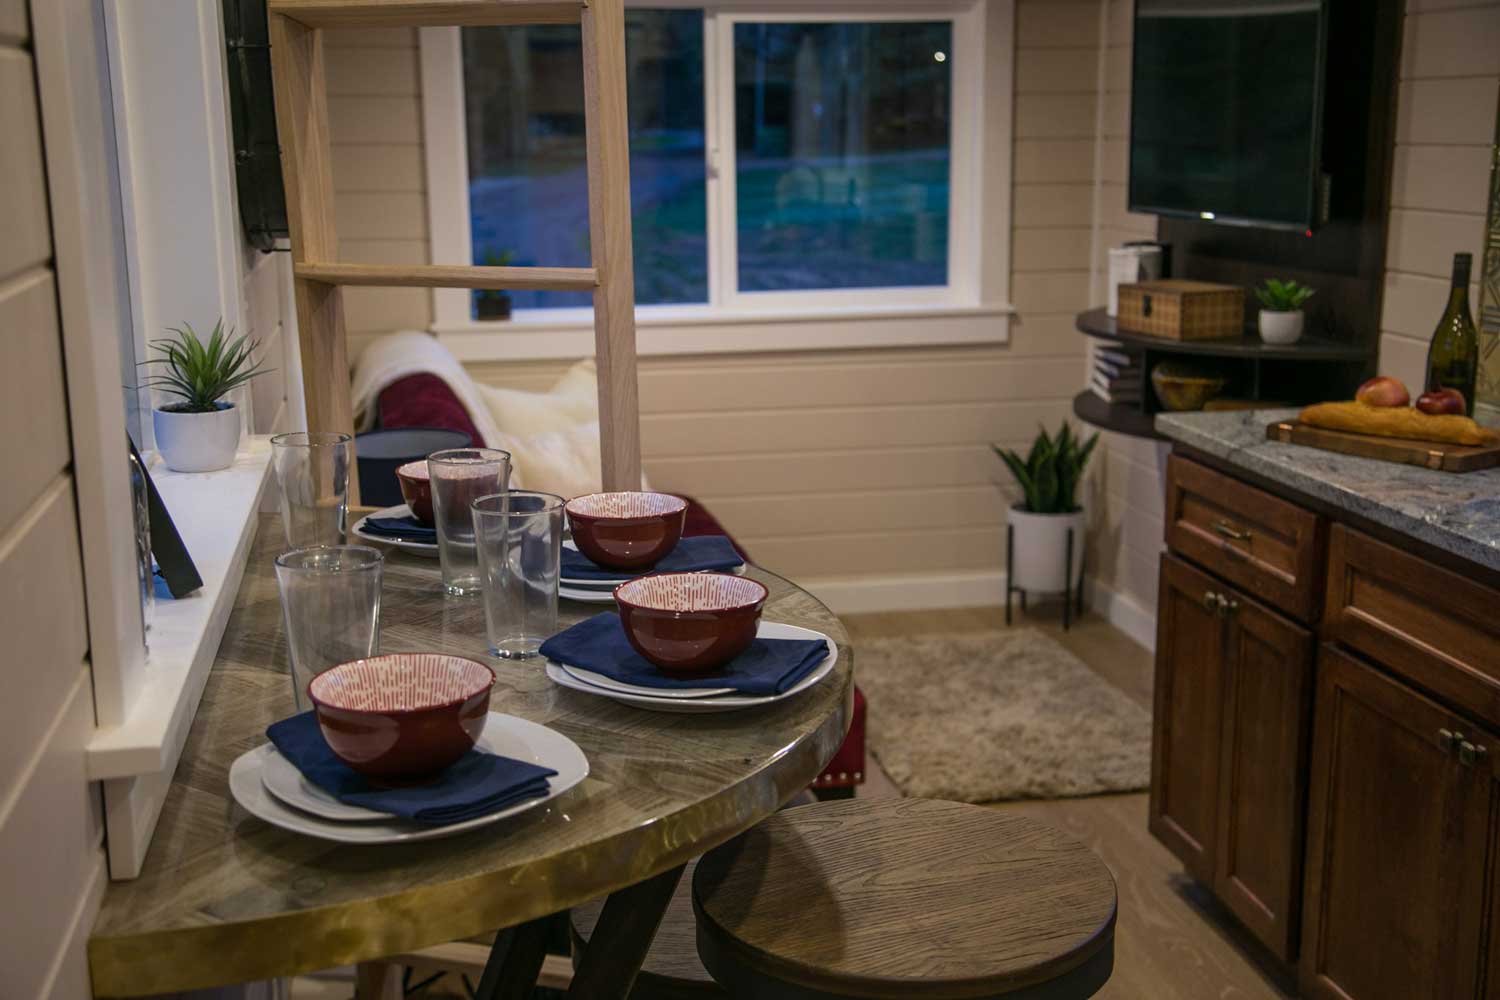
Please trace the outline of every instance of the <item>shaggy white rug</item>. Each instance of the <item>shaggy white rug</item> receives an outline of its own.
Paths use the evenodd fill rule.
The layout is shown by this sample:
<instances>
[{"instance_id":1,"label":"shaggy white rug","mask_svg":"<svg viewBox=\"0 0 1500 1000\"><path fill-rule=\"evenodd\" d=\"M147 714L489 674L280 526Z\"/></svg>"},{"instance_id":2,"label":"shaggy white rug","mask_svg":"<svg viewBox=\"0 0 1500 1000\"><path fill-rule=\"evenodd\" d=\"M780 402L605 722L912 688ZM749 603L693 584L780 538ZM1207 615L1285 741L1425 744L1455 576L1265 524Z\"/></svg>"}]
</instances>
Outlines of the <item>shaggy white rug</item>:
<instances>
[{"instance_id":1,"label":"shaggy white rug","mask_svg":"<svg viewBox=\"0 0 1500 1000\"><path fill-rule=\"evenodd\" d=\"M963 635L925 635L861 641L856 644L856 679L869 698L868 737L871 751L904 795L978 803L1013 799L1054 798L1145 789L1149 782L1151 726L1149 713L1053 640L1035 629L1019 629Z\"/></svg>"}]
</instances>

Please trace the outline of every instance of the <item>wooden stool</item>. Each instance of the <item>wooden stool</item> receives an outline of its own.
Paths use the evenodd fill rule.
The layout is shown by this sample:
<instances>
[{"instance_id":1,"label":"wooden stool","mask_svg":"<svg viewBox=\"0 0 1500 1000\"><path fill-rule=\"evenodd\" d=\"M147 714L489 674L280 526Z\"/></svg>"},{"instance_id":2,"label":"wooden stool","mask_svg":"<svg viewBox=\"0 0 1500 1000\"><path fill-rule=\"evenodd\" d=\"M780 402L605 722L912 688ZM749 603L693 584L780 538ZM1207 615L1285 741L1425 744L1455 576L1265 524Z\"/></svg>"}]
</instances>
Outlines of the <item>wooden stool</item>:
<instances>
[{"instance_id":1,"label":"wooden stool","mask_svg":"<svg viewBox=\"0 0 1500 1000\"><path fill-rule=\"evenodd\" d=\"M914 799L832 801L782 812L701 858L692 881L698 952L708 972L736 998L787 1000L930 997L1056 1000L1092 997L1112 972L1116 900L1114 880L1105 865L1081 843L1029 818L956 803Z\"/></svg>"},{"instance_id":2,"label":"wooden stool","mask_svg":"<svg viewBox=\"0 0 1500 1000\"><path fill-rule=\"evenodd\" d=\"M708 974L698 957L695 941L695 924L691 901L691 885L696 862L689 862L657 931L631 993L631 1000L702 1000L709 997L724 1000L728 995ZM593 931L605 902L600 900L572 910L570 915L575 967Z\"/></svg>"}]
</instances>

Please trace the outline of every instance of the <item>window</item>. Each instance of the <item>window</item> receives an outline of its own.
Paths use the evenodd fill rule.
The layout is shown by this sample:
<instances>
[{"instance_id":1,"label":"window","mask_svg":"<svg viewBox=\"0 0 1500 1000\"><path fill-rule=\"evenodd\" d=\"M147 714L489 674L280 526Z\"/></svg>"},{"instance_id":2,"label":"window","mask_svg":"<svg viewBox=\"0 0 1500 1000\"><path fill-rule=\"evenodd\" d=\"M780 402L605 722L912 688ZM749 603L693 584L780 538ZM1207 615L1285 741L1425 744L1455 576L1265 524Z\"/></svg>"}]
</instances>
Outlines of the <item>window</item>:
<instances>
[{"instance_id":1,"label":"window","mask_svg":"<svg viewBox=\"0 0 1500 1000\"><path fill-rule=\"evenodd\" d=\"M941 0L898 7L886 0L758 9L731 1L694 7L658 0L627 10L626 49L636 296L641 323L743 321L756 315L914 309L980 310L980 140L988 0ZM572 26L423 29L423 66L434 261L549 266L587 266L589 249L580 31ZM577 293L517 292L511 295L519 324L587 321L588 297ZM439 289L436 326L442 333L482 328L471 293ZM1009 105L1009 71L988 93Z\"/></svg>"}]
</instances>

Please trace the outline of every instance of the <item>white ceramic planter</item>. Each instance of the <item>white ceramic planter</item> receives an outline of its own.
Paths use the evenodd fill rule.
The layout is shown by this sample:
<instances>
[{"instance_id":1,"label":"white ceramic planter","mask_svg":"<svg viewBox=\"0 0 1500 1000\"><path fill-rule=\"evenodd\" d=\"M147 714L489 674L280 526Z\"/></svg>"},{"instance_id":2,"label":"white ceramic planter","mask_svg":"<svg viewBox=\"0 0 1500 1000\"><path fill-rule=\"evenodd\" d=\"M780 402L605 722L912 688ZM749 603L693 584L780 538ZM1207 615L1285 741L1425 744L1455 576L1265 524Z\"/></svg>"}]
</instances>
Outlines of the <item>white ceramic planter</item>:
<instances>
[{"instance_id":1,"label":"white ceramic planter","mask_svg":"<svg viewBox=\"0 0 1500 1000\"><path fill-rule=\"evenodd\" d=\"M1293 343L1300 339L1304 326L1304 314L1301 310L1289 311L1275 311L1263 309L1259 311L1258 322L1260 336L1265 343L1276 345L1284 345Z\"/></svg>"},{"instance_id":2,"label":"white ceramic planter","mask_svg":"<svg viewBox=\"0 0 1500 1000\"><path fill-rule=\"evenodd\" d=\"M153 420L157 449L170 470L181 472L208 472L226 468L233 463L240 436L240 411L231 404L220 404L220 410L209 413L187 413L153 409Z\"/></svg>"},{"instance_id":3,"label":"white ceramic planter","mask_svg":"<svg viewBox=\"0 0 1500 1000\"><path fill-rule=\"evenodd\" d=\"M1008 512L1008 522L1012 527L1011 586L1030 592L1055 593L1065 591L1067 583L1065 564L1068 528L1073 530L1073 542L1071 574L1073 586L1077 585L1082 565L1085 540L1086 510L1063 514L1042 514L1029 512L1019 507L1012 507Z\"/></svg>"}]
</instances>

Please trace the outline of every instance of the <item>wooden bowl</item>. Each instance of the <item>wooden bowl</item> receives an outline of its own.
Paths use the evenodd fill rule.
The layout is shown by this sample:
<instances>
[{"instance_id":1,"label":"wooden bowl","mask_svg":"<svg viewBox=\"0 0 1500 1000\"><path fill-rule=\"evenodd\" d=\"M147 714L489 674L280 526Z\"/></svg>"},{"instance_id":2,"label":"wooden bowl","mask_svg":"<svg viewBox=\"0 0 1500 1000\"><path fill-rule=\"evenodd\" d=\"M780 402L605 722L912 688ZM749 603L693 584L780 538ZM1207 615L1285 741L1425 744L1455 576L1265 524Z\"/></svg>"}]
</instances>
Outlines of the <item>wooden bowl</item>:
<instances>
[{"instance_id":1,"label":"wooden bowl","mask_svg":"<svg viewBox=\"0 0 1500 1000\"><path fill-rule=\"evenodd\" d=\"M320 728L331 750L345 764L368 777L386 780L412 779L432 774L452 764L472 748L484 727L495 677L489 666L468 658L436 653L397 653L343 663L315 677L308 688Z\"/></svg>"},{"instance_id":2,"label":"wooden bowl","mask_svg":"<svg viewBox=\"0 0 1500 1000\"><path fill-rule=\"evenodd\" d=\"M613 591L627 639L636 652L668 674L693 675L711 671L742 653L754 639L768 591L762 583L742 577L713 573L672 573L648 575L622 584Z\"/></svg>"},{"instance_id":3,"label":"wooden bowl","mask_svg":"<svg viewBox=\"0 0 1500 1000\"><path fill-rule=\"evenodd\" d=\"M680 540L685 522L687 500L669 494L646 492L617 492L586 495L570 500L565 507L575 544L582 553L601 567L624 570L639 570L648 568L672 551Z\"/></svg>"},{"instance_id":4,"label":"wooden bowl","mask_svg":"<svg viewBox=\"0 0 1500 1000\"><path fill-rule=\"evenodd\" d=\"M1176 412L1200 411L1206 403L1219 395L1227 383L1227 378L1207 372L1169 363L1162 363L1153 368L1150 377L1156 396L1164 409Z\"/></svg>"},{"instance_id":5,"label":"wooden bowl","mask_svg":"<svg viewBox=\"0 0 1500 1000\"><path fill-rule=\"evenodd\" d=\"M404 464L395 471L403 498L416 520L423 525L432 526L434 522L433 518L432 495L429 471L426 460L422 459Z\"/></svg>"}]
</instances>

